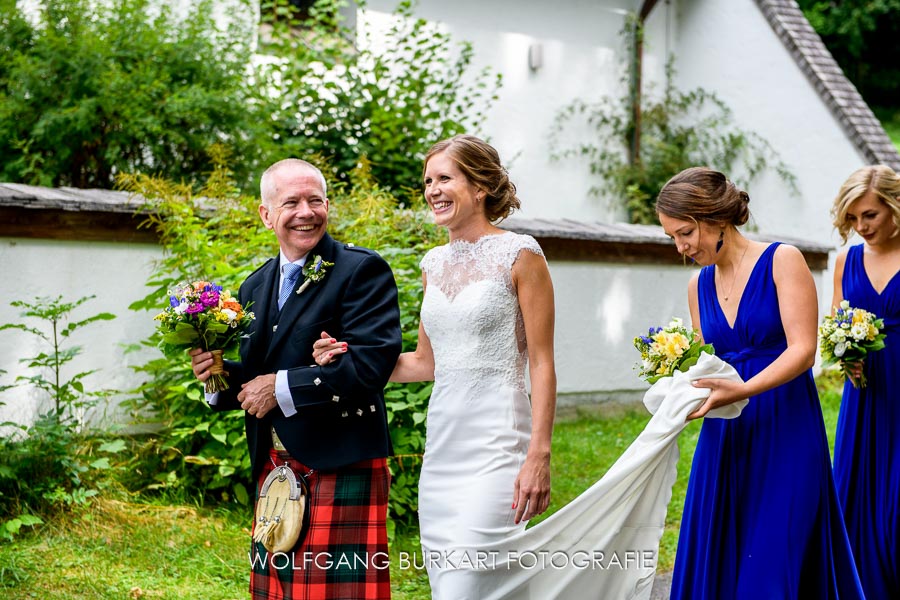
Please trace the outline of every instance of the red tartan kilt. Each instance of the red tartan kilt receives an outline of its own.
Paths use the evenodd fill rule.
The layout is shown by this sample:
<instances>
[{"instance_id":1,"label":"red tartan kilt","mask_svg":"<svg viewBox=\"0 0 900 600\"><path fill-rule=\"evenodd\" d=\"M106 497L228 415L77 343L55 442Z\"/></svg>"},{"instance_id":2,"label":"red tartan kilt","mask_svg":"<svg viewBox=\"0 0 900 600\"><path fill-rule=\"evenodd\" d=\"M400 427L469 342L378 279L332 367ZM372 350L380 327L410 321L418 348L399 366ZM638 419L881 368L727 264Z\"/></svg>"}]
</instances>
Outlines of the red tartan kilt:
<instances>
[{"instance_id":1,"label":"red tartan kilt","mask_svg":"<svg viewBox=\"0 0 900 600\"><path fill-rule=\"evenodd\" d=\"M310 524L304 540L292 552L271 554L260 544L251 544L250 558L252 568L250 584L251 597L255 600L381 600L390 598L389 560L386 523L390 476L386 459L378 458L359 462L332 472L315 472L308 479L310 490ZM296 474L306 474L311 470L291 457L286 460ZM274 467L270 460L260 476L256 492ZM279 466L286 461L273 449L269 453Z\"/></svg>"}]
</instances>

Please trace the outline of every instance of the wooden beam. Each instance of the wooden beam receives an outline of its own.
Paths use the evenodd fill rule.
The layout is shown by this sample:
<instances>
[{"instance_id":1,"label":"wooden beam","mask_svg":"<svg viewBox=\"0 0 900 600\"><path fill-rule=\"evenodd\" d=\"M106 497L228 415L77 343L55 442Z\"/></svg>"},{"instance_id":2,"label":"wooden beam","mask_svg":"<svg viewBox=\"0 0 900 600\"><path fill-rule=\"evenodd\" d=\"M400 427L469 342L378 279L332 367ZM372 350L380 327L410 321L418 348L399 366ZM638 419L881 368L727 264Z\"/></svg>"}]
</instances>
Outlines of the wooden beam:
<instances>
[{"instance_id":1,"label":"wooden beam","mask_svg":"<svg viewBox=\"0 0 900 600\"><path fill-rule=\"evenodd\" d=\"M0 207L0 237L8 237L84 241L98 241L136 243L158 243L158 236L154 230L138 227L146 216L139 214L91 211L39 210L17 207Z\"/></svg>"},{"instance_id":2,"label":"wooden beam","mask_svg":"<svg viewBox=\"0 0 900 600\"><path fill-rule=\"evenodd\" d=\"M654 243L631 243L535 236L549 261L591 262L629 264L674 265L691 265L690 259L684 259L676 252L674 244ZM814 271L824 271L828 265L828 252L822 251L802 250L803 254L810 269Z\"/></svg>"},{"instance_id":3,"label":"wooden beam","mask_svg":"<svg viewBox=\"0 0 900 600\"><path fill-rule=\"evenodd\" d=\"M641 23L643 23L658 3L658 0L644 0L643 4L639 13L639 19Z\"/></svg>"}]
</instances>

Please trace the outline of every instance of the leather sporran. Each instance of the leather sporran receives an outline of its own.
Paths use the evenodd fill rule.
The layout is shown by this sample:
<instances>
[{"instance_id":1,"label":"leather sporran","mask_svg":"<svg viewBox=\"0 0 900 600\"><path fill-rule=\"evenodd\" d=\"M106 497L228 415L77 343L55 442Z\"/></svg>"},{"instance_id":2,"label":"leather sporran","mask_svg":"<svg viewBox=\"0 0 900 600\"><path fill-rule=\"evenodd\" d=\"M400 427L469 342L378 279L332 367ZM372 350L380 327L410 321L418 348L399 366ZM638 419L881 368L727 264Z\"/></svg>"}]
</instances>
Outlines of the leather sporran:
<instances>
[{"instance_id":1,"label":"leather sporran","mask_svg":"<svg viewBox=\"0 0 900 600\"><path fill-rule=\"evenodd\" d=\"M254 542L260 542L271 553L290 551L305 534L309 524L309 488L304 476L297 476L288 465L281 465L270 472L261 487L255 510L255 528L253 538Z\"/></svg>"}]
</instances>

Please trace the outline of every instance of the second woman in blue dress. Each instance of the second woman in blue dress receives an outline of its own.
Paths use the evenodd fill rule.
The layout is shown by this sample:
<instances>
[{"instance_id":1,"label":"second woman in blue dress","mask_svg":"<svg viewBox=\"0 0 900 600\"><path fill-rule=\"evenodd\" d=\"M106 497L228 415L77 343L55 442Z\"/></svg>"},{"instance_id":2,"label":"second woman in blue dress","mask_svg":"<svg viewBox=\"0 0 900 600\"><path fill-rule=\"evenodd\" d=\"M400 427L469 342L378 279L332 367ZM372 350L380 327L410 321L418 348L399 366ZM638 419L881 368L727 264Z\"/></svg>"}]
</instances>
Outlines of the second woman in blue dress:
<instances>
[{"instance_id":1,"label":"second woman in blue dress","mask_svg":"<svg viewBox=\"0 0 900 600\"><path fill-rule=\"evenodd\" d=\"M657 211L665 232L674 239L678 251L704 267L690 282L688 294L692 323L721 358L733 365L744 379L743 385L722 380L698 380L694 385L712 389L708 400L690 417L699 419L712 409L747 397L751 401L738 419L704 421L694 457L678 542L671 598L691 600L801 598L846 599L863 597L836 495L822 414L811 371L815 356L818 315L815 284L801 252L791 246L750 241L736 229L749 218L749 197L717 171L696 166L679 173L664 186L658 198Z\"/></svg>"},{"instance_id":2,"label":"second woman in blue dress","mask_svg":"<svg viewBox=\"0 0 900 600\"><path fill-rule=\"evenodd\" d=\"M868 356L860 367L868 384L859 390L849 382L845 383L835 441L834 474L848 532L864 590L869 599L900 598L900 277L900 176L887 166L866 166L854 172L843 185L833 207L834 223L845 242L853 229L864 241L839 254L836 262L833 303L835 307L845 298L852 307L868 310L885 321L885 348Z\"/></svg>"}]
</instances>

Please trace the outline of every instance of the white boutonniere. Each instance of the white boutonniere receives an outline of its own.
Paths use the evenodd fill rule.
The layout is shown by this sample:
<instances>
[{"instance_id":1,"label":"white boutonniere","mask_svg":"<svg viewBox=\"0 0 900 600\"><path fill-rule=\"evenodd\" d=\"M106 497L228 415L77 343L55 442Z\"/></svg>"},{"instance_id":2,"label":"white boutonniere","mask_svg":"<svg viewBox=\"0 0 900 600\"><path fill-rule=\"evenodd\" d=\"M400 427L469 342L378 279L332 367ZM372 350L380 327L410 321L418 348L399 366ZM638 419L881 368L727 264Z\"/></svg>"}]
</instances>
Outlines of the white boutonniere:
<instances>
[{"instance_id":1,"label":"white boutonniere","mask_svg":"<svg viewBox=\"0 0 900 600\"><path fill-rule=\"evenodd\" d=\"M333 266L334 263L326 261L319 255L314 255L304 266L301 271L304 278L303 282L296 291L296 295L301 293L312 283L320 282L326 274L326 268Z\"/></svg>"}]
</instances>

